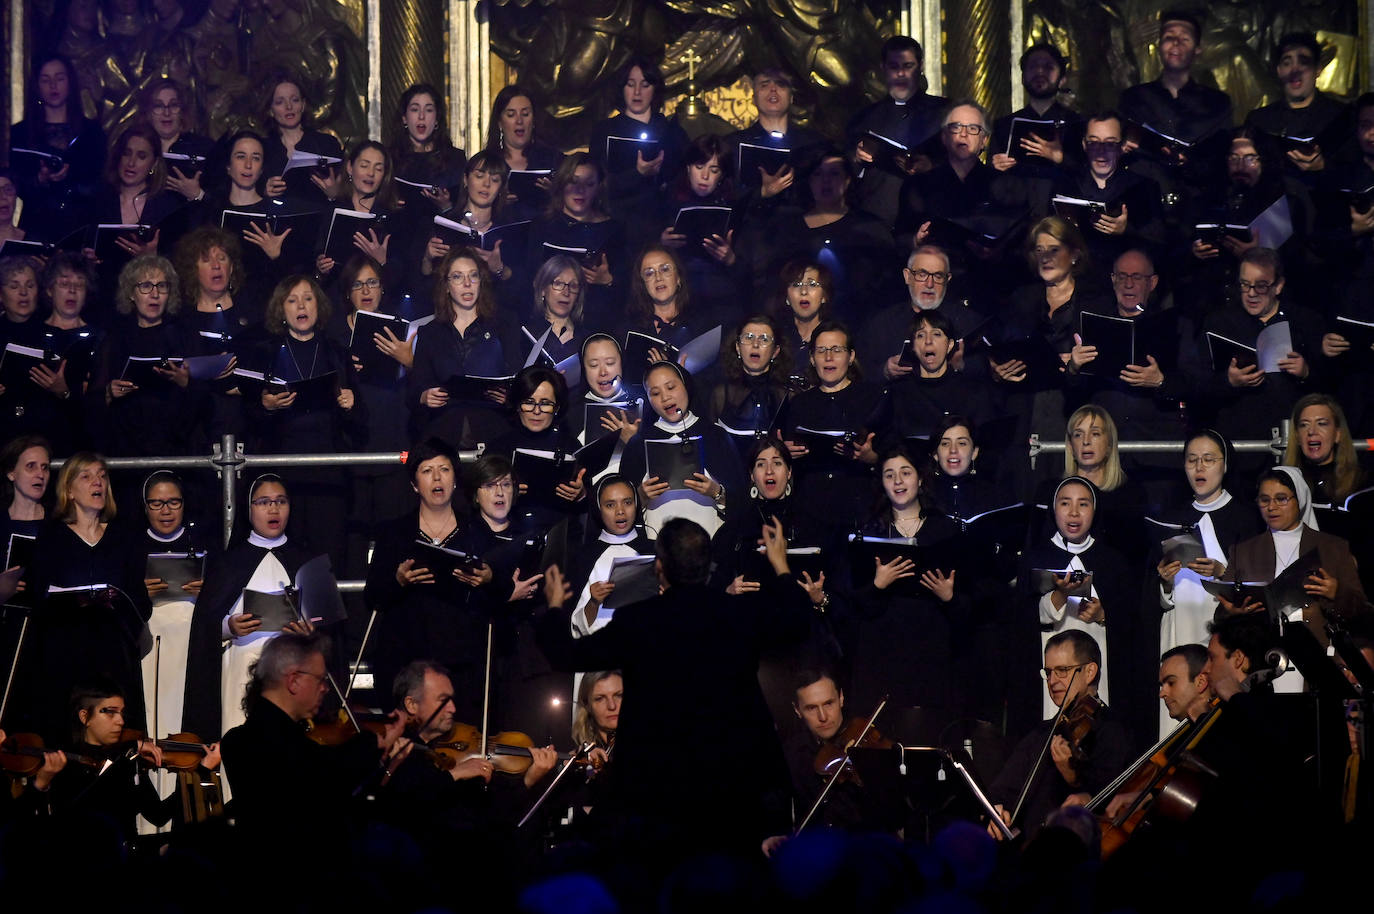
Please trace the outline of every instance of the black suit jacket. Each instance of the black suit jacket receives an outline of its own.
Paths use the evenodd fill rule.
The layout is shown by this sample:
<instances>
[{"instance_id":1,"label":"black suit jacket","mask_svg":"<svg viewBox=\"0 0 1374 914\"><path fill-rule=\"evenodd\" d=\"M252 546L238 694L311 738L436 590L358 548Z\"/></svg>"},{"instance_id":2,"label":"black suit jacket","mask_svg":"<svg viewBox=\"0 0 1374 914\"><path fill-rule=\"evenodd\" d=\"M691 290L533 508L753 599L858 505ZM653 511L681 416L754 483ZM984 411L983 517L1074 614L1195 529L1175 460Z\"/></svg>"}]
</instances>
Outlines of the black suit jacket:
<instances>
[{"instance_id":1,"label":"black suit jacket","mask_svg":"<svg viewBox=\"0 0 1374 914\"><path fill-rule=\"evenodd\" d=\"M607 627L574 641L565 612L550 612L537 621L538 642L555 668L566 670L622 669L626 699L617 732L614 764L619 802L624 810L711 835L713 840L755 839L787 824L770 818L771 803L789 795L787 770L775 730L757 680L760 653L766 644L806 635L810 600L792 577L775 576L756 594L727 596L701 585L675 585L659 596L619 609ZM706 744L729 748L730 773L705 774L699 749Z\"/></svg>"}]
</instances>

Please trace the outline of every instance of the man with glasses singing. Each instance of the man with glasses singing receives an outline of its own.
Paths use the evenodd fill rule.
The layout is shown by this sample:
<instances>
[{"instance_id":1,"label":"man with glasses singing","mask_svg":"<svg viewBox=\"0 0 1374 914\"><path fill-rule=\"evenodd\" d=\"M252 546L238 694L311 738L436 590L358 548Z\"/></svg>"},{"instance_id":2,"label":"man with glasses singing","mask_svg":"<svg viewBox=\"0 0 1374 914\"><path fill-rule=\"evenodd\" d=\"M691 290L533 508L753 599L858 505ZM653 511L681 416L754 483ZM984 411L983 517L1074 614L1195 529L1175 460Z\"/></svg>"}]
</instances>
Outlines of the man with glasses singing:
<instances>
[{"instance_id":1,"label":"man with glasses singing","mask_svg":"<svg viewBox=\"0 0 1374 914\"><path fill-rule=\"evenodd\" d=\"M925 243L910 254L901 273L909 294L908 300L893 305L875 313L864 326L859 336L858 350L866 377L896 380L911 374L914 366L901 364L900 359L905 340L911 339L912 326L924 311L940 309L950 321L958 340L976 328L984 318L970 307L967 300L951 299L946 303L952 278L950 258L941 247ZM951 356L951 367L958 371L964 369L963 348L960 344Z\"/></svg>"},{"instance_id":2,"label":"man with glasses singing","mask_svg":"<svg viewBox=\"0 0 1374 914\"><path fill-rule=\"evenodd\" d=\"M1041 722L1020 740L987 793L1005 820L1026 831L1034 832L1051 812L1063 806L1083 805L1125 768L1131 759L1133 745L1128 732L1103 705L1090 735L1074 744L1058 733L1051 738L1052 719ZM1045 645L1042 673L1049 696L1056 707L1070 708L1082 695L1095 702L1101 662L1101 647L1089 633L1071 628L1054 635ZM1031 779L1020 814L1011 821L1027 778ZM1032 774L1048 739L1049 746L1032 779ZM1000 839L1000 834L990 826L989 832Z\"/></svg>"},{"instance_id":3,"label":"man with glasses singing","mask_svg":"<svg viewBox=\"0 0 1374 914\"><path fill-rule=\"evenodd\" d=\"M1152 299L1160 281L1153 261L1143 250L1129 249L1115 259L1110 276L1114 297L1108 306L1092 302L1084 310L1133 323L1134 360L1124 365L1102 365L1089 322L1089 331L1077 333L1066 368L1072 401L1100 405L1114 417L1121 440L1166 440L1176 435L1180 424L1180 403L1187 399L1207 372L1195 353L1196 323L1183 308L1161 308ZM1161 456L1171 468L1176 462L1174 455Z\"/></svg>"},{"instance_id":4,"label":"man with glasses singing","mask_svg":"<svg viewBox=\"0 0 1374 914\"><path fill-rule=\"evenodd\" d=\"M1324 325L1321 317L1308 308L1279 301L1285 286L1283 263L1278 253L1270 248L1253 248L1241 257L1236 288L1239 303L1225 305L1207 316L1203 324L1202 358L1211 357L1211 374L1207 389L1216 417L1213 427L1233 440L1268 439L1276 427L1289 417L1294 403L1303 394L1320 388L1312 360L1319 354ZM1233 344L1254 348L1263 343L1265 354L1236 350ZM1272 344L1286 342L1271 360L1264 357Z\"/></svg>"},{"instance_id":5,"label":"man with glasses singing","mask_svg":"<svg viewBox=\"0 0 1374 914\"><path fill-rule=\"evenodd\" d=\"M913 249L927 242L941 245L953 262L954 270L982 289L991 290L1007 283L1012 272L1003 275L995 268L1005 260L1005 252L998 250L1002 235L1013 228L1025 211L1025 191L1020 179L999 173L981 160L990 138L990 120L985 109L973 101L962 101L951 106L943 116L941 136L947 159L926 173L914 175L903 184L894 235L900 249Z\"/></svg>"},{"instance_id":6,"label":"man with glasses singing","mask_svg":"<svg viewBox=\"0 0 1374 914\"><path fill-rule=\"evenodd\" d=\"M1147 247L1157 251L1164 243L1164 227L1161 214L1159 185L1153 180L1122 166L1124 126L1121 116L1112 110L1089 116L1084 128L1081 160L1061 170L1053 188L1055 197L1101 205L1101 210L1079 204L1051 205L1057 214L1071 218L1081 230L1094 263L1106 264L1131 247Z\"/></svg>"}]
</instances>

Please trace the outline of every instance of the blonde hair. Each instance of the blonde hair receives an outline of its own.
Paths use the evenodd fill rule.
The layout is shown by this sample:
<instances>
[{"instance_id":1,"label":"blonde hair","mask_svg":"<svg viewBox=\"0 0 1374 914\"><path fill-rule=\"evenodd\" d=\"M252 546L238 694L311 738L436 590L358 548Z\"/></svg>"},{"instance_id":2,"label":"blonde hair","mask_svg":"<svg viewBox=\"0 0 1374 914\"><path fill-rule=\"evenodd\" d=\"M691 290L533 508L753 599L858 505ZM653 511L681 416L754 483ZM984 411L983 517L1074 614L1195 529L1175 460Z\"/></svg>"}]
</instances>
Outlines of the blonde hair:
<instances>
[{"instance_id":1,"label":"blonde hair","mask_svg":"<svg viewBox=\"0 0 1374 914\"><path fill-rule=\"evenodd\" d=\"M1102 470L1102 483L1096 487L1102 491L1114 491L1127 481L1127 476L1120 462L1118 446L1118 433L1114 421L1109 413L1097 406L1086 405L1077 409L1068 419L1065 436L1065 466L1064 477L1080 475L1080 469L1077 464L1072 445L1072 436L1076 427L1086 419L1096 420L1102 425L1107 441L1107 449Z\"/></svg>"},{"instance_id":2,"label":"blonde hair","mask_svg":"<svg viewBox=\"0 0 1374 914\"><path fill-rule=\"evenodd\" d=\"M105 457L89 451L82 451L73 454L65 460L57 479L55 515L68 525L76 522L76 505L70 494L70 490L74 482L81 472L93 466L105 467ZM107 478L105 496L105 504L100 515L100 521L106 523L112 521L116 515L116 505L112 486Z\"/></svg>"},{"instance_id":3,"label":"blonde hair","mask_svg":"<svg viewBox=\"0 0 1374 914\"><path fill-rule=\"evenodd\" d=\"M1344 411L1335 398L1323 393L1313 393L1304 396L1295 403L1291 414L1288 440L1283 463L1287 466L1302 468L1303 464L1297 426L1303 410L1313 406L1325 407L1331 412L1338 434L1333 446L1335 488L1329 494L1333 497L1345 498L1354 492L1361 481L1362 475Z\"/></svg>"},{"instance_id":4,"label":"blonde hair","mask_svg":"<svg viewBox=\"0 0 1374 914\"><path fill-rule=\"evenodd\" d=\"M612 677L622 677L621 670L612 670L584 673L579 687L572 731L573 740L579 745L590 743L596 744L600 742L594 717L590 709L592 692L596 685Z\"/></svg>"}]
</instances>

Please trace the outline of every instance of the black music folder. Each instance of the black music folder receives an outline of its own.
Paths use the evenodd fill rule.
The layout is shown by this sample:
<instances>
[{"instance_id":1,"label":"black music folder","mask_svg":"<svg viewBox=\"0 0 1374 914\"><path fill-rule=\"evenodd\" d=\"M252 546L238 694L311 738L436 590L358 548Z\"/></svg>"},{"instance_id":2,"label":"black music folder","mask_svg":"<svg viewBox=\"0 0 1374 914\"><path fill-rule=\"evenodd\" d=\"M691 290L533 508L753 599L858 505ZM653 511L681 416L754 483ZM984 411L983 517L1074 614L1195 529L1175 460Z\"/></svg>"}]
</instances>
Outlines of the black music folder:
<instances>
[{"instance_id":1,"label":"black music folder","mask_svg":"<svg viewBox=\"0 0 1374 914\"><path fill-rule=\"evenodd\" d=\"M1132 319L1086 312L1080 314L1080 335L1084 346L1096 346L1097 357L1081 369L1081 373L1117 378L1127 365L1137 364L1135 360L1135 323Z\"/></svg>"},{"instance_id":2,"label":"black music folder","mask_svg":"<svg viewBox=\"0 0 1374 914\"><path fill-rule=\"evenodd\" d=\"M671 490L686 490L685 481L698 473L705 474L706 470L703 439L701 434L684 438L674 437L666 439L646 439L644 443L646 458L646 475L668 483Z\"/></svg>"},{"instance_id":3,"label":"black music folder","mask_svg":"<svg viewBox=\"0 0 1374 914\"><path fill-rule=\"evenodd\" d=\"M614 609L657 596L659 591L659 584L655 567L655 556L636 555L634 556L620 556L613 559L609 580L616 586L601 604L606 608Z\"/></svg>"},{"instance_id":4,"label":"black music folder","mask_svg":"<svg viewBox=\"0 0 1374 914\"><path fill-rule=\"evenodd\" d=\"M410 322L401 317L374 311L355 311L354 325L350 339L349 351L360 363L359 371L366 379L374 381L395 379L400 366L398 362L377 348L374 336L389 331L397 340L406 341Z\"/></svg>"},{"instance_id":5,"label":"black music folder","mask_svg":"<svg viewBox=\"0 0 1374 914\"><path fill-rule=\"evenodd\" d=\"M641 153L646 162L658 157L662 149L661 141L645 136L637 138L633 137L608 136L606 142L606 154L607 172L612 174L635 170L638 166L638 157Z\"/></svg>"},{"instance_id":6,"label":"black music folder","mask_svg":"<svg viewBox=\"0 0 1374 914\"><path fill-rule=\"evenodd\" d=\"M166 589L152 596L152 601L155 606L171 602L191 600L195 597L184 590L185 585L193 581L203 581L206 553L202 551L152 553L148 555L145 568L145 578L160 579L168 584Z\"/></svg>"}]
</instances>

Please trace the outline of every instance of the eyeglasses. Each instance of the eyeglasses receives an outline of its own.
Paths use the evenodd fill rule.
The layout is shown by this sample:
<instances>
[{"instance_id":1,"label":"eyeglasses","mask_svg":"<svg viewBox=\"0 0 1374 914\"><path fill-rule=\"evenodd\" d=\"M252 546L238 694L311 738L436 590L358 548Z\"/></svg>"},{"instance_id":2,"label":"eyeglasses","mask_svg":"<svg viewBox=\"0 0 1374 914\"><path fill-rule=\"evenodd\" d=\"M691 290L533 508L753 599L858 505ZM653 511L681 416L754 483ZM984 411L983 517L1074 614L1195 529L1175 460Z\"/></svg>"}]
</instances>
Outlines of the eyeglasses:
<instances>
[{"instance_id":1,"label":"eyeglasses","mask_svg":"<svg viewBox=\"0 0 1374 914\"><path fill-rule=\"evenodd\" d=\"M76 277L64 277L56 280L55 285L59 288L66 290L80 290L87 288L87 282L84 278Z\"/></svg>"},{"instance_id":2,"label":"eyeglasses","mask_svg":"<svg viewBox=\"0 0 1374 914\"><path fill-rule=\"evenodd\" d=\"M741 343L748 345L755 344L762 346L766 346L773 342L773 337L768 333L759 333L747 332L740 335L739 339Z\"/></svg>"},{"instance_id":3,"label":"eyeglasses","mask_svg":"<svg viewBox=\"0 0 1374 914\"><path fill-rule=\"evenodd\" d=\"M550 288L557 293L562 293L570 291L575 293L581 290L581 285L577 280L567 281L556 279L549 283Z\"/></svg>"},{"instance_id":4,"label":"eyeglasses","mask_svg":"<svg viewBox=\"0 0 1374 914\"><path fill-rule=\"evenodd\" d=\"M981 125L975 124L967 124L952 122L944 126L945 132L952 136L963 133L976 138L986 132L986 128Z\"/></svg>"},{"instance_id":5,"label":"eyeglasses","mask_svg":"<svg viewBox=\"0 0 1374 914\"><path fill-rule=\"evenodd\" d=\"M495 491L500 491L513 490L514 484L510 478L505 478L482 484L480 488L484 490Z\"/></svg>"},{"instance_id":6,"label":"eyeglasses","mask_svg":"<svg viewBox=\"0 0 1374 914\"><path fill-rule=\"evenodd\" d=\"M918 269L914 271L904 267L904 272L908 273L918 284L924 284L928 282L932 282L937 285L943 285L949 278L949 274L941 272L932 272L922 269Z\"/></svg>"},{"instance_id":7,"label":"eyeglasses","mask_svg":"<svg viewBox=\"0 0 1374 914\"><path fill-rule=\"evenodd\" d=\"M381 283L379 278L374 277L363 280L355 280L350 287L352 291L374 290L380 287Z\"/></svg>"},{"instance_id":8,"label":"eyeglasses","mask_svg":"<svg viewBox=\"0 0 1374 914\"><path fill-rule=\"evenodd\" d=\"M1281 494L1273 496L1260 495L1256 499L1256 503L1261 509L1269 507L1271 505L1281 508L1285 508L1296 499L1294 496L1286 494Z\"/></svg>"},{"instance_id":9,"label":"eyeglasses","mask_svg":"<svg viewBox=\"0 0 1374 914\"><path fill-rule=\"evenodd\" d=\"M479 285L481 280L480 273L476 272L466 274L462 273L450 273L447 277L447 282L465 285Z\"/></svg>"},{"instance_id":10,"label":"eyeglasses","mask_svg":"<svg viewBox=\"0 0 1374 914\"><path fill-rule=\"evenodd\" d=\"M286 495L274 497L263 497L252 499L250 503L253 507L263 508L272 507L286 507L289 503L289 498Z\"/></svg>"},{"instance_id":11,"label":"eyeglasses","mask_svg":"<svg viewBox=\"0 0 1374 914\"><path fill-rule=\"evenodd\" d=\"M1151 273L1128 273L1112 272L1111 277L1113 282L1122 285L1133 285L1146 283L1149 279L1153 278L1155 274Z\"/></svg>"},{"instance_id":12,"label":"eyeglasses","mask_svg":"<svg viewBox=\"0 0 1374 914\"><path fill-rule=\"evenodd\" d=\"M821 287L821 282L811 279L792 281L789 286L794 289L817 289Z\"/></svg>"},{"instance_id":13,"label":"eyeglasses","mask_svg":"<svg viewBox=\"0 0 1374 914\"><path fill-rule=\"evenodd\" d=\"M530 412L552 412L557 406L556 402L544 399L523 399L519 404L522 410Z\"/></svg>"},{"instance_id":14,"label":"eyeglasses","mask_svg":"<svg viewBox=\"0 0 1374 914\"><path fill-rule=\"evenodd\" d=\"M299 669L290 671L293 674L302 675L311 677L317 679L322 686L327 680L327 674L317 674L307 670Z\"/></svg>"},{"instance_id":15,"label":"eyeglasses","mask_svg":"<svg viewBox=\"0 0 1374 914\"><path fill-rule=\"evenodd\" d=\"M657 276L670 277L674 272L673 265L665 263L656 267L651 267L643 269L642 274L643 278L647 281L651 280Z\"/></svg>"},{"instance_id":16,"label":"eyeglasses","mask_svg":"<svg viewBox=\"0 0 1374 914\"><path fill-rule=\"evenodd\" d=\"M812 351L818 356L833 355L837 356L850 351L852 347L836 345L827 347L815 347Z\"/></svg>"},{"instance_id":17,"label":"eyeglasses","mask_svg":"<svg viewBox=\"0 0 1374 914\"><path fill-rule=\"evenodd\" d=\"M1185 458L1185 466L1190 469L1200 467L1211 468L1221 463L1223 458L1217 455L1192 455Z\"/></svg>"},{"instance_id":18,"label":"eyeglasses","mask_svg":"<svg viewBox=\"0 0 1374 914\"><path fill-rule=\"evenodd\" d=\"M1056 679L1067 679L1075 672L1082 669L1085 664L1079 664L1075 665L1050 667L1041 667L1040 672L1042 679L1049 681Z\"/></svg>"},{"instance_id":19,"label":"eyeglasses","mask_svg":"<svg viewBox=\"0 0 1374 914\"><path fill-rule=\"evenodd\" d=\"M1252 167L1260 163L1260 155L1251 153L1253 154L1232 154L1227 156L1227 161L1229 165L1243 165L1247 167Z\"/></svg>"},{"instance_id":20,"label":"eyeglasses","mask_svg":"<svg viewBox=\"0 0 1374 914\"><path fill-rule=\"evenodd\" d=\"M17 188L14 184L0 184L0 197L17 197Z\"/></svg>"},{"instance_id":21,"label":"eyeglasses","mask_svg":"<svg viewBox=\"0 0 1374 914\"><path fill-rule=\"evenodd\" d=\"M181 509L184 504L184 498L176 497L178 498L160 499L149 499L144 502L150 510L159 511L166 507L175 510Z\"/></svg>"},{"instance_id":22,"label":"eyeglasses","mask_svg":"<svg viewBox=\"0 0 1374 914\"><path fill-rule=\"evenodd\" d=\"M162 102L154 103L151 107L154 112L176 113L182 111L182 103L175 101L162 103Z\"/></svg>"},{"instance_id":23,"label":"eyeglasses","mask_svg":"<svg viewBox=\"0 0 1374 914\"><path fill-rule=\"evenodd\" d=\"M168 293L171 287L169 282L164 280L159 282L147 281L141 281L135 284L134 288L140 293L145 295L150 294L156 289L157 292L164 295Z\"/></svg>"},{"instance_id":24,"label":"eyeglasses","mask_svg":"<svg viewBox=\"0 0 1374 914\"><path fill-rule=\"evenodd\" d=\"M1248 293L1253 292L1260 295L1266 295L1273 289L1276 283L1272 281L1260 281L1251 283L1240 279L1237 284L1240 289L1243 293Z\"/></svg>"}]
</instances>

